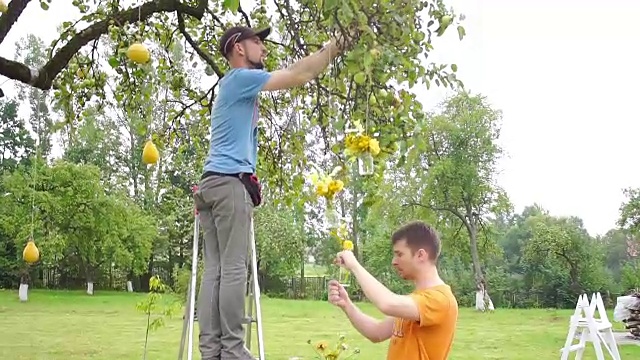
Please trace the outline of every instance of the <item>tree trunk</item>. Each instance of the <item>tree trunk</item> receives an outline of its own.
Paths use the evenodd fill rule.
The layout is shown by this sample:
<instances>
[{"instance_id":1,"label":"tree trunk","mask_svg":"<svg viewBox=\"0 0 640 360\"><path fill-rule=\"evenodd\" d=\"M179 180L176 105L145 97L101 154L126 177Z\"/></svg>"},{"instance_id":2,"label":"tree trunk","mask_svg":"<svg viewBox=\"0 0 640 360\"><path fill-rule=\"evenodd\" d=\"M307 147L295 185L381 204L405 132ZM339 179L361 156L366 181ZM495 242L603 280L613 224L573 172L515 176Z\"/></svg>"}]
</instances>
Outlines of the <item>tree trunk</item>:
<instances>
[{"instance_id":1,"label":"tree trunk","mask_svg":"<svg viewBox=\"0 0 640 360\"><path fill-rule=\"evenodd\" d=\"M565 259L568 265L569 270L570 282L571 280L570 289L576 294L580 294L582 291L579 281L578 265L573 261L571 259L564 251L560 252L556 252L556 254Z\"/></svg>"},{"instance_id":2,"label":"tree trunk","mask_svg":"<svg viewBox=\"0 0 640 360\"><path fill-rule=\"evenodd\" d=\"M570 289L576 294L580 294L582 291L581 286L579 282L579 278L577 266L572 263L570 263L570 269L569 273L571 281Z\"/></svg>"},{"instance_id":3,"label":"tree trunk","mask_svg":"<svg viewBox=\"0 0 640 360\"><path fill-rule=\"evenodd\" d=\"M128 272L126 287L127 287L127 292L133 292L133 281L135 277L135 276L134 272L132 270Z\"/></svg>"},{"instance_id":4,"label":"tree trunk","mask_svg":"<svg viewBox=\"0 0 640 360\"><path fill-rule=\"evenodd\" d=\"M470 241L470 251L472 259L474 272L474 276L476 287L476 310L483 311L483 312L489 310L493 311L494 307L487 288L486 283L480 262L477 243L477 226L472 217L466 224L469 233Z\"/></svg>"},{"instance_id":5,"label":"tree trunk","mask_svg":"<svg viewBox=\"0 0 640 360\"><path fill-rule=\"evenodd\" d=\"M302 250L302 258L300 272L300 281L303 292L302 298L306 298L306 286L305 267L305 262L304 250Z\"/></svg>"},{"instance_id":6,"label":"tree trunk","mask_svg":"<svg viewBox=\"0 0 640 360\"><path fill-rule=\"evenodd\" d=\"M92 272L91 266L87 265L86 266L86 276L87 286L86 293L89 295L93 295L94 293L93 270Z\"/></svg>"},{"instance_id":7,"label":"tree trunk","mask_svg":"<svg viewBox=\"0 0 640 360\"><path fill-rule=\"evenodd\" d=\"M93 295L93 270L89 260L85 261L82 257L83 256L79 256L79 260L81 268L84 269L87 288L86 286L86 293L89 295ZM80 249L76 249L78 250L78 254L81 254Z\"/></svg>"},{"instance_id":8,"label":"tree trunk","mask_svg":"<svg viewBox=\"0 0 640 360\"><path fill-rule=\"evenodd\" d=\"M153 276L155 264L154 258L154 254L152 253L149 259L147 267L147 271L140 277L140 284L139 289L144 292L148 292L150 291L150 287L149 283L152 276Z\"/></svg>"},{"instance_id":9,"label":"tree trunk","mask_svg":"<svg viewBox=\"0 0 640 360\"><path fill-rule=\"evenodd\" d=\"M19 295L19 301L24 302L28 301L29 275L28 270L25 270L23 274L20 278Z\"/></svg>"},{"instance_id":10,"label":"tree trunk","mask_svg":"<svg viewBox=\"0 0 640 360\"><path fill-rule=\"evenodd\" d=\"M112 261L109 267L109 284L108 286L110 290L114 289L114 278L113 271L115 266L113 262Z\"/></svg>"}]
</instances>

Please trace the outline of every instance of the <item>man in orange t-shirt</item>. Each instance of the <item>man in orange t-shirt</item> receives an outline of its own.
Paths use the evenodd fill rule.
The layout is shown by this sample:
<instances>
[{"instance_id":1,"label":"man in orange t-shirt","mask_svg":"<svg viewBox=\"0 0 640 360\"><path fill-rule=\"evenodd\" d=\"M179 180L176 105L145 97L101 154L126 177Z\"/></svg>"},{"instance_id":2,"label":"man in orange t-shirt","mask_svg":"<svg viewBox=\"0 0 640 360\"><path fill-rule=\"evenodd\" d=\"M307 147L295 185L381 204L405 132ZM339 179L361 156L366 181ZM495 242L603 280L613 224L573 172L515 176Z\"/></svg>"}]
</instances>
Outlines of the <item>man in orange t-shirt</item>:
<instances>
[{"instance_id":1,"label":"man in orange t-shirt","mask_svg":"<svg viewBox=\"0 0 640 360\"><path fill-rule=\"evenodd\" d=\"M391 237L394 254L392 265L404 279L414 282L415 290L409 295L394 294L376 279L361 266L351 251L338 252L336 263L351 271L367 298L387 317L383 320L377 320L365 314L353 304L343 286L333 279L329 284L329 301L343 310L354 327L364 336L373 342L380 342L390 339L387 360L446 360L451 350L458 316L458 306L457 301L450 288L438 275L437 262L440 252L440 241L436 232L429 226L421 222L412 222L397 230Z\"/></svg>"}]
</instances>

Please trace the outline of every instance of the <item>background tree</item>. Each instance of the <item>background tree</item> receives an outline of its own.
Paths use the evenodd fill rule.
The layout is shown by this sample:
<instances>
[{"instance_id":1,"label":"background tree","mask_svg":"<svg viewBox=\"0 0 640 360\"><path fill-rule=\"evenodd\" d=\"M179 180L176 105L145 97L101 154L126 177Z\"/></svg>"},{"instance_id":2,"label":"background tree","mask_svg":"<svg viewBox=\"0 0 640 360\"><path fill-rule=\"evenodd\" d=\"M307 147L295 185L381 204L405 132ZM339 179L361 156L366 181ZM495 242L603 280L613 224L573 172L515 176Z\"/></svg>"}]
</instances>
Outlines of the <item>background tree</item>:
<instances>
[{"instance_id":1,"label":"background tree","mask_svg":"<svg viewBox=\"0 0 640 360\"><path fill-rule=\"evenodd\" d=\"M4 187L9 193L3 205L6 211L2 219L3 232L15 241L15 247L20 254L27 239L33 238L41 249L41 264L59 269L61 276L83 277L86 281L88 294L93 294L93 284L100 272L113 267L128 268L134 263L134 271L139 272L144 269L151 249L150 242L156 232L153 222L120 193L107 195L101 185L99 170L93 166L79 166L62 161L50 166L41 166L36 172L28 173L17 171L2 178Z\"/></svg>"},{"instance_id":2,"label":"background tree","mask_svg":"<svg viewBox=\"0 0 640 360\"><path fill-rule=\"evenodd\" d=\"M427 173L421 189L408 205L421 206L440 213L440 217L447 223L465 229L468 236L468 246L474 273L476 289L481 296L477 301L477 308L482 309L492 306L487 289L486 275L482 263L480 249L491 251L495 248L493 239L487 226L487 221L493 216L506 212L509 208L507 196L496 183L497 163L503 152L497 142L500 129L501 112L491 108L484 97L471 95L465 92L460 92L443 103L441 111L435 114L427 114L414 132L414 145L408 150L407 160L410 164L415 165L414 172L423 171Z\"/></svg>"}]
</instances>

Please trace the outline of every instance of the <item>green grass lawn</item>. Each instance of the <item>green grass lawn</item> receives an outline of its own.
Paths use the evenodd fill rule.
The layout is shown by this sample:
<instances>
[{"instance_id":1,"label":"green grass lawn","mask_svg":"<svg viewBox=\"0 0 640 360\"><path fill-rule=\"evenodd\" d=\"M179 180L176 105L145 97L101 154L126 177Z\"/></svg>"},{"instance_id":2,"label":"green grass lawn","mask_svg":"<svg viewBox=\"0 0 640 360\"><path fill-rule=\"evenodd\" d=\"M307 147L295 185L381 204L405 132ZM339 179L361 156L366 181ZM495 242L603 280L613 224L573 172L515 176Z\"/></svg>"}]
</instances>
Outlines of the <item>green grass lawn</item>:
<instances>
[{"instance_id":1,"label":"green grass lawn","mask_svg":"<svg viewBox=\"0 0 640 360\"><path fill-rule=\"evenodd\" d=\"M135 304L146 295L98 291L93 297L80 292L31 291L29 302L19 303L16 291L0 290L0 359L15 360L27 359L34 360L68 359L73 360L99 359L110 360L142 359L147 316L136 311ZM462 309L451 360L483 359L501 359L536 360L559 359L559 350L564 344L571 310L514 310L500 309L492 314L481 314L469 309ZM268 360L285 360L297 355L305 359L313 359L313 353L306 340L334 340L339 332L343 332L351 339L350 344L361 349L360 360L385 360L387 343L371 344L356 333L339 310L323 302L283 300L263 298L263 310L266 351ZM150 334L148 360L177 359L182 324L181 315L166 322L166 326ZM620 346L622 359L640 359L640 346ZM363 308L374 316L378 314L372 306L365 304ZM584 359L595 359L593 350L589 349ZM197 350L194 359L200 359Z\"/></svg>"}]
</instances>

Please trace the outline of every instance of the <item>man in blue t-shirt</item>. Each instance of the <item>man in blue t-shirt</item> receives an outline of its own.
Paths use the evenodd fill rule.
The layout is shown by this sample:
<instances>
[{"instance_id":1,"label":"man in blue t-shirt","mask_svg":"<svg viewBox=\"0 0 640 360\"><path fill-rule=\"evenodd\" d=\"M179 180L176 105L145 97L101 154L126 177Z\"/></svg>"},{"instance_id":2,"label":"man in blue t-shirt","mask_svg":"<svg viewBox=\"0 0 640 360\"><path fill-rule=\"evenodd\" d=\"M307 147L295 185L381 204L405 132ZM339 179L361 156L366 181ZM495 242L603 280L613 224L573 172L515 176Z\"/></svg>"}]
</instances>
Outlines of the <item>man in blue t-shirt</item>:
<instances>
[{"instance_id":1,"label":"man in blue t-shirt","mask_svg":"<svg viewBox=\"0 0 640 360\"><path fill-rule=\"evenodd\" d=\"M259 204L259 187L254 176L256 171L259 106L259 92L282 90L301 86L317 77L344 48L344 41L332 40L315 53L300 60L290 67L270 72L264 71L264 62L267 52L263 42L271 32L270 28L258 32L246 27L234 27L227 30L220 39L219 50L229 63L231 70L221 79L216 99L212 109L210 150L204 166L204 174L194 197L204 235L204 272L198 298L199 346L203 360L249 360L254 358L244 345L244 332L243 323L249 246L253 208Z\"/></svg>"}]
</instances>

